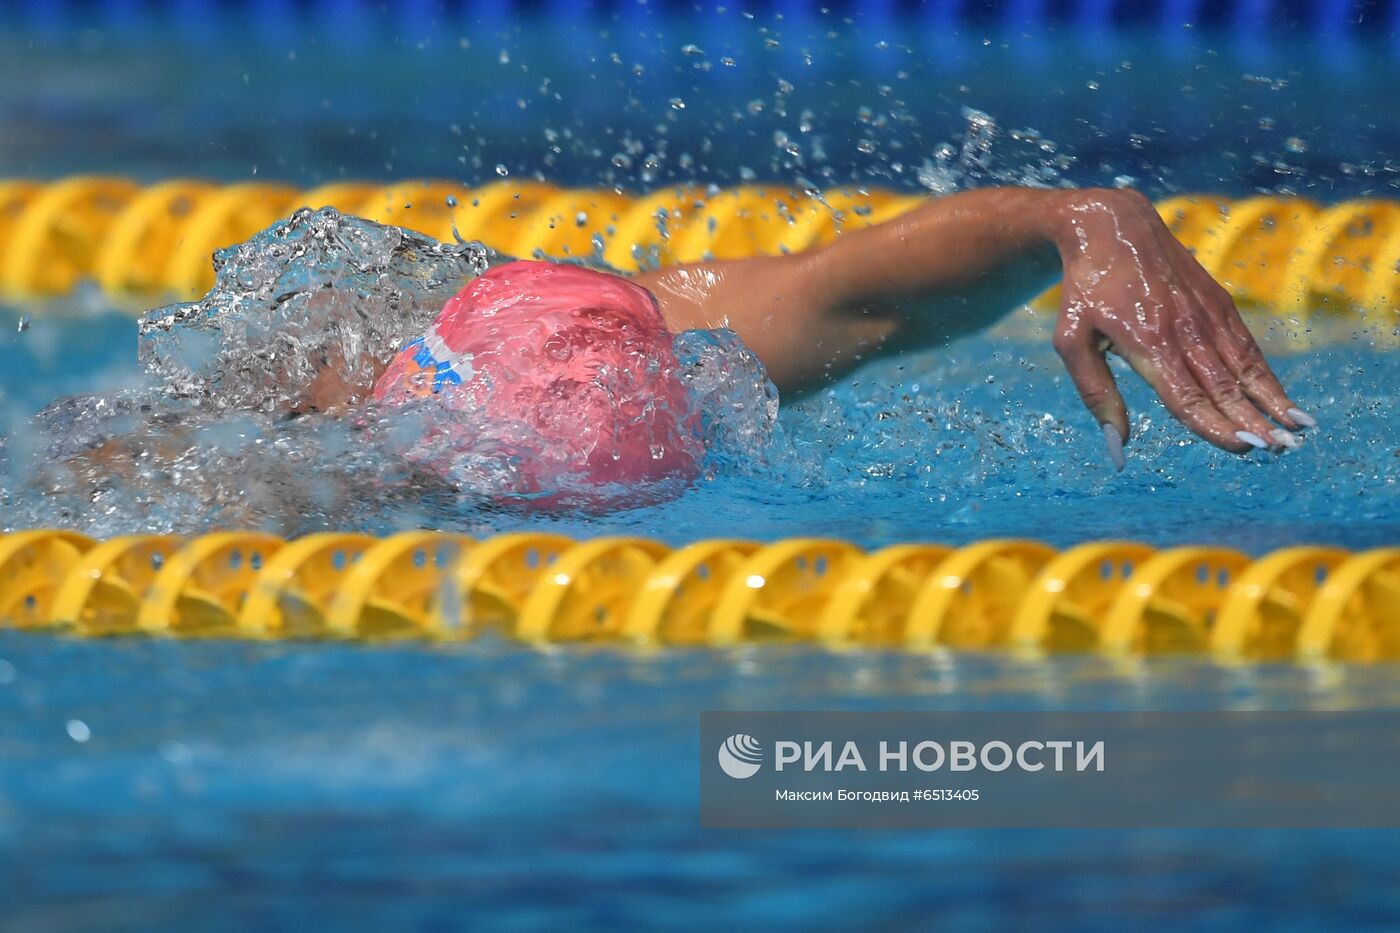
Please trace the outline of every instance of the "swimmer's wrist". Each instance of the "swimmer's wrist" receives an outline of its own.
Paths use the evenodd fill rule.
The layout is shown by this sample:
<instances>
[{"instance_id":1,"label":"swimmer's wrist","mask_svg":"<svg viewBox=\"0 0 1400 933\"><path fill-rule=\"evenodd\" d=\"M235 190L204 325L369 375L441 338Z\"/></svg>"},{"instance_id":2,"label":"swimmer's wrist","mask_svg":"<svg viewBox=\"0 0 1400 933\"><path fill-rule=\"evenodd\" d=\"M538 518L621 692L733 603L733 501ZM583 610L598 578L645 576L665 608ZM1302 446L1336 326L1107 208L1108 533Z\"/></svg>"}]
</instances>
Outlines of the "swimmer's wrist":
<instances>
[{"instance_id":1,"label":"swimmer's wrist","mask_svg":"<svg viewBox=\"0 0 1400 933\"><path fill-rule=\"evenodd\" d=\"M1155 207L1147 197L1133 189L1085 188L1081 189L1059 189L1044 191L1044 203L1034 213L1038 220L1036 235L1055 248L1062 258L1081 252L1086 245L1084 241L1086 220L1090 217L1126 217L1145 214L1155 215Z\"/></svg>"},{"instance_id":2,"label":"swimmer's wrist","mask_svg":"<svg viewBox=\"0 0 1400 933\"><path fill-rule=\"evenodd\" d=\"M1047 247L1054 249L1060 256L1067 256L1074 248L1075 226L1073 219L1086 197L1085 189L1056 189L1043 192L1043 200L1038 211L1033 212L1038 221L1037 235Z\"/></svg>"}]
</instances>

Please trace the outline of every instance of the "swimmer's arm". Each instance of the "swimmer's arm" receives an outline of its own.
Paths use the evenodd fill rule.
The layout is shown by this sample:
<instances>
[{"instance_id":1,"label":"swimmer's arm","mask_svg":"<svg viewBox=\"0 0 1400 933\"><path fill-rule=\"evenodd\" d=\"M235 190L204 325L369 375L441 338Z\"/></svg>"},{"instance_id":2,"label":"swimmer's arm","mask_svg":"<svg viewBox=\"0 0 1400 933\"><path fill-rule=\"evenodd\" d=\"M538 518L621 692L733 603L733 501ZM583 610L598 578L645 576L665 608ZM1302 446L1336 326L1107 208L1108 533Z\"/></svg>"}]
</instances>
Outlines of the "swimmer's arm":
<instances>
[{"instance_id":1,"label":"swimmer's arm","mask_svg":"<svg viewBox=\"0 0 1400 933\"><path fill-rule=\"evenodd\" d=\"M729 326L763 359L779 389L803 389L850 369L871 354L931 345L978 330L1063 276L1063 299L1054 342L1088 408L1108 433L1128 438L1127 412L1102 352L1110 346L1149 382L1172 414L1215 445L1235 452L1297 441L1291 433L1278 431L1268 418L1295 431L1310 421L1285 394L1227 294L1169 232L1146 197L1128 190L981 189L938 199L885 224L847 234L823 248L792 256L702 264L658 271L644 277L672 328Z\"/></svg>"},{"instance_id":2,"label":"swimmer's arm","mask_svg":"<svg viewBox=\"0 0 1400 933\"><path fill-rule=\"evenodd\" d=\"M709 263L666 269L639 277L638 282L653 291L672 330L726 326L736 331L758 354L781 391L804 390L849 370L872 354L938 344L986 326L1053 283L1059 274L1059 257L1030 211L1045 210L1054 192L1025 189L987 189L940 198L885 224L848 233L827 246L795 255Z\"/></svg>"}]
</instances>

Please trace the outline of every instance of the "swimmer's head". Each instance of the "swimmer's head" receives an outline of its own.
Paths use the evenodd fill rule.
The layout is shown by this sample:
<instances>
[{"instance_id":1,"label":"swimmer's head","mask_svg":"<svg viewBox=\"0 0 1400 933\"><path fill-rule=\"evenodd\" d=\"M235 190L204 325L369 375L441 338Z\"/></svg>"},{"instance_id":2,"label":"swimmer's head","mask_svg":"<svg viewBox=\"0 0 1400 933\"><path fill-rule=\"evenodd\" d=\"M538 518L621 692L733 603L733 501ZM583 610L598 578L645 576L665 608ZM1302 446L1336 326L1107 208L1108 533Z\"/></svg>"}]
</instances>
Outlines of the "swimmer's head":
<instances>
[{"instance_id":1,"label":"swimmer's head","mask_svg":"<svg viewBox=\"0 0 1400 933\"><path fill-rule=\"evenodd\" d=\"M338 347L328 347L315 349L311 354L313 376L297 392L286 400L293 414L318 413L339 416L347 413L370 396L372 387L384 368L383 363L365 355L349 364Z\"/></svg>"},{"instance_id":2,"label":"swimmer's head","mask_svg":"<svg viewBox=\"0 0 1400 933\"><path fill-rule=\"evenodd\" d=\"M702 452L671 340L650 292L622 278L577 267L519 261L494 268L470 282L447 303L427 334L405 346L374 386L374 399L392 404L432 399L458 415L460 430L481 430L484 424L514 450L527 492L547 491L562 482L588 485L631 484L694 476ZM450 434L454 422L447 419L440 429Z\"/></svg>"}]
</instances>

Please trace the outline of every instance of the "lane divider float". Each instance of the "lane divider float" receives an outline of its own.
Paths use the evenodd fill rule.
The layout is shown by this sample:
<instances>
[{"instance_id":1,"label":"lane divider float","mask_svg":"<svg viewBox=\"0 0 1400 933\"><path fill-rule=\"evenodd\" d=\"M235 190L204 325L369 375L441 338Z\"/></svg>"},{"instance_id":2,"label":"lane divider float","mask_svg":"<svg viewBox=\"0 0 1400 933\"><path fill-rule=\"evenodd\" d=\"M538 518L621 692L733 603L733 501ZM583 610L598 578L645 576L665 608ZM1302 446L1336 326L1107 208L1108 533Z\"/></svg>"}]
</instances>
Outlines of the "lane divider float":
<instances>
[{"instance_id":1,"label":"lane divider float","mask_svg":"<svg viewBox=\"0 0 1400 933\"><path fill-rule=\"evenodd\" d=\"M871 552L837 539L799 538L764 544L737 539L704 540L676 548L641 537L603 537L577 542L556 534L520 532L478 540L446 532L409 531L378 539L364 534L319 533L288 541L258 532L220 532L187 538L144 534L99 541L67 530L29 530L0 535L0 627L63 632L78 637L131 636L272 640L463 641L488 631L541 647L571 644L726 647L758 643L814 643L830 650L1007 651L1030 657L1064 653L1095 653L1116 657L1207 655L1222 663L1400 661L1400 547L1353 553L1331 547L1290 547L1255 559L1227 547L1154 548L1135 542L1091 542L1060 551L1033 540L990 540L959 547L901 543Z\"/></svg>"}]
</instances>

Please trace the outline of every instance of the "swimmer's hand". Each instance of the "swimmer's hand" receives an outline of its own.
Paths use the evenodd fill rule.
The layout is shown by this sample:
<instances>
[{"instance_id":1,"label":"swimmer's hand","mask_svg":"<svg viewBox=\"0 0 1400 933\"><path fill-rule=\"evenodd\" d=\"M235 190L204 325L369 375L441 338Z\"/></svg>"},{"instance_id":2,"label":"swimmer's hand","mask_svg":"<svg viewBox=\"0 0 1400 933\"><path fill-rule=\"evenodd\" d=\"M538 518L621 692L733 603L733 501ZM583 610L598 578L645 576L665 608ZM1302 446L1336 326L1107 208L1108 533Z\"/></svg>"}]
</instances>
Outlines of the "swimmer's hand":
<instances>
[{"instance_id":1,"label":"swimmer's hand","mask_svg":"<svg viewBox=\"0 0 1400 933\"><path fill-rule=\"evenodd\" d=\"M1112 460L1122 469L1122 443L1130 437L1127 411L1106 360L1106 351L1120 356L1153 388L1169 411L1195 433L1219 447L1237 453L1266 448L1298 447L1297 431L1317 423L1289 398L1240 316L1230 296L1169 231L1150 202L1136 191L1090 190L1071 193L1058 208L1054 238L1063 263L1061 308L1053 343L1064 362L1086 407L1101 424Z\"/></svg>"},{"instance_id":2,"label":"swimmer's hand","mask_svg":"<svg viewBox=\"0 0 1400 933\"><path fill-rule=\"evenodd\" d=\"M939 198L883 224L848 232L824 247L793 255L671 267L638 279L653 291L671 328L732 327L759 356L783 393L823 385L872 356L939 344L986 326L1063 277L1063 306L1053 341L1086 405L1102 426L1112 460L1121 469L1130 429L1126 409L1104 356L1108 350L1122 356L1153 387L1170 412L1207 441L1232 452L1297 446L1297 430L1316 425L1285 393L1229 297L1170 232L1145 197L1133 191L986 188Z\"/></svg>"}]
</instances>

